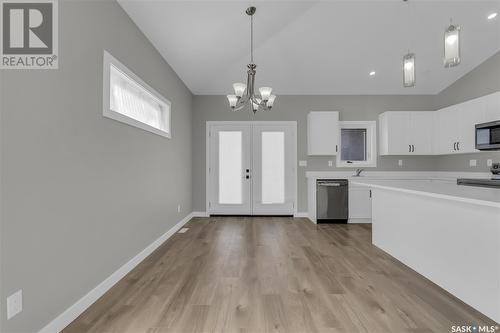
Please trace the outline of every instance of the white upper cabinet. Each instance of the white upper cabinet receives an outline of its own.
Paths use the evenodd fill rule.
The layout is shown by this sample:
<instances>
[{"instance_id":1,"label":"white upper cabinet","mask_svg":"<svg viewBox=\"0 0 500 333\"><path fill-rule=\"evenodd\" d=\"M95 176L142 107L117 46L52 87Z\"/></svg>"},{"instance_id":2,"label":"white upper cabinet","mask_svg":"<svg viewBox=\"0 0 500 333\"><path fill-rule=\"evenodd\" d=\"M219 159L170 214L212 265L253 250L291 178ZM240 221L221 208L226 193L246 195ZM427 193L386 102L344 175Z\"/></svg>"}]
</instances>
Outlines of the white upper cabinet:
<instances>
[{"instance_id":1,"label":"white upper cabinet","mask_svg":"<svg viewBox=\"0 0 500 333\"><path fill-rule=\"evenodd\" d=\"M380 155L431 155L433 152L432 142L433 130L433 112L419 111L389 111L379 115L380 151Z\"/></svg>"},{"instance_id":2,"label":"white upper cabinet","mask_svg":"<svg viewBox=\"0 0 500 333\"><path fill-rule=\"evenodd\" d=\"M480 105L483 115L483 122L487 122L496 121L500 120L500 91L492 94L476 99L481 101Z\"/></svg>"},{"instance_id":3,"label":"white upper cabinet","mask_svg":"<svg viewBox=\"0 0 500 333\"><path fill-rule=\"evenodd\" d=\"M333 111L315 111L309 113L307 117L307 133L308 155L319 156L329 156L336 155L338 150L339 124L339 112Z\"/></svg>"},{"instance_id":4,"label":"white upper cabinet","mask_svg":"<svg viewBox=\"0 0 500 333\"><path fill-rule=\"evenodd\" d=\"M500 120L500 92L488 95L465 102L441 109L435 112L434 131L434 136L436 139L434 143L434 148L435 154L458 154L479 152L475 147L475 125L481 123L498 120Z\"/></svg>"}]
</instances>

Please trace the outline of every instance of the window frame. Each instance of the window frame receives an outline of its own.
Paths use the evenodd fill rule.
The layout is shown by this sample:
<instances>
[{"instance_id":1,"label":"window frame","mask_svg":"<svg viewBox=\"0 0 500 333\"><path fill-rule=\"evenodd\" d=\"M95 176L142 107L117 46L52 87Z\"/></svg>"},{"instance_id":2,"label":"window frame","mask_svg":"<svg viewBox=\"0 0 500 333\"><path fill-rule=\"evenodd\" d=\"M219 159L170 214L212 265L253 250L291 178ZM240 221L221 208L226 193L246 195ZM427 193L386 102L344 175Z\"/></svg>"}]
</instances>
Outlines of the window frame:
<instances>
[{"instance_id":1,"label":"window frame","mask_svg":"<svg viewBox=\"0 0 500 333\"><path fill-rule=\"evenodd\" d=\"M339 121L339 132L338 136L339 150L336 157L336 167L345 167L349 168L358 167L377 167L377 136L376 129L377 131L376 121ZM366 129L366 145L367 151L366 150L367 161L351 161L351 163L341 160L342 138L342 129Z\"/></svg>"},{"instance_id":2,"label":"window frame","mask_svg":"<svg viewBox=\"0 0 500 333\"><path fill-rule=\"evenodd\" d=\"M171 133L172 129L171 122L171 115L172 111L171 106L171 102L150 86L118 60L105 50L104 49L103 62L103 116L126 124L170 139L172 137ZM111 66L113 66L144 90L155 98L166 107L168 108L166 118L168 122L167 130L165 131L149 125L120 113L115 111L110 108L110 78Z\"/></svg>"}]
</instances>

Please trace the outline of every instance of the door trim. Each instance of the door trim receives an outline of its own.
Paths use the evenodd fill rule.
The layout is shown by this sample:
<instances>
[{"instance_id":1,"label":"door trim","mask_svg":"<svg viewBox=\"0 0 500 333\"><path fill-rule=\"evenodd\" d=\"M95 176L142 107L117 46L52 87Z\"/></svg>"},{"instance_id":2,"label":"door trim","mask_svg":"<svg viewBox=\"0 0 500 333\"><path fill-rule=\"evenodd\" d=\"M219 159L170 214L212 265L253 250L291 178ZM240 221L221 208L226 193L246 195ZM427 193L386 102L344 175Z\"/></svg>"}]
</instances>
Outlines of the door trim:
<instances>
[{"instance_id":1,"label":"door trim","mask_svg":"<svg viewBox=\"0 0 500 333\"><path fill-rule=\"evenodd\" d=\"M297 169L297 144L298 140L297 135L297 121L206 121L206 136L205 134L206 146L205 174L206 182L205 187L206 210L208 216L210 213L210 175L209 171L210 161L210 127L214 125L273 125L292 126L292 161L294 162L293 169L293 176L294 180L292 185L294 189L293 216L297 215L298 209L297 198L298 200Z\"/></svg>"}]
</instances>

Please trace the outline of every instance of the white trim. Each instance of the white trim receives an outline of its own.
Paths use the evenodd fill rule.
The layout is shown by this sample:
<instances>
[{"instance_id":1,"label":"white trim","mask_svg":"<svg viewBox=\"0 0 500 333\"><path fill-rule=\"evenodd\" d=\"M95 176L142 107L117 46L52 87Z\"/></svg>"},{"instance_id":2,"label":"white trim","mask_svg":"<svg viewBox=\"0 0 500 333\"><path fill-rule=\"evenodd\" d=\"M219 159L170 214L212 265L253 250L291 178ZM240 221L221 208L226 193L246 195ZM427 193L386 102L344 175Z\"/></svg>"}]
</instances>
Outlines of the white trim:
<instances>
[{"instance_id":1,"label":"white trim","mask_svg":"<svg viewBox=\"0 0 500 333\"><path fill-rule=\"evenodd\" d=\"M171 120L171 115L172 111L171 102L150 86L118 60L105 50L104 49L103 60L103 116L150 132L167 138L171 138L172 127ZM109 99L110 93L110 66L112 65L127 76L144 89L155 98L168 107L168 127L167 131L164 131L126 116L120 113L110 109L110 103Z\"/></svg>"},{"instance_id":2,"label":"white trim","mask_svg":"<svg viewBox=\"0 0 500 333\"><path fill-rule=\"evenodd\" d=\"M297 169L298 157L298 144L297 121L206 121L206 159L205 164L206 174L205 179L206 177L206 210L208 217L211 211L209 201L210 203L210 176L209 171L210 161L209 157L210 151L210 127L216 125L262 125L293 126L293 131L292 136L295 147L292 150L294 155L293 158L294 163L293 167L294 175L294 185L295 191L294 198L293 211L294 217L297 213L298 205L298 173Z\"/></svg>"},{"instance_id":3,"label":"white trim","mask_svg":"<svg viewBox=\"0 0 500 333\"><path fill-rule=\"evenodd\" d=\"M294 214L294 218L309 218L309 216L308 212L297 212Z\"/></svg>"},{"instance_id":4,"label":"white trim","mask_svg":"<svg viewBox=\"0 0 500 333\"><path fill-rule=\"evenodd\" d=\"M205 211L206 212L200 211L195 211L197 212L192 212L192 217L209 217L209 214Z\"/></svg>"},{"instance_id":5,"label":"white trim","mask_svg":"<svg viewBox=\"0 0 500 333\"><path fill-rule=\"evenodd\" d=\"M357 167L377 167L377 128L376 121L339 121L339 137L338 142L339 148L339 152L336 156L336 167L346 167L350 168ZM353 163L347 163L347 161L341 161L341 154L342 144L341 133L343 128L366 128L367 142L367 161L350 161Z\"/></svg>"},{"instance_id":6,"label":"white trim","mask_svg":"<svg viewBox=\"0 0 500 333\"><path fill-rule=\"evenodd\" d=\"M161 236L113 273L97 286L81 298L38 332L40 333L53 333L60 332L110 289L155 250L166 241L182 227L194 217L194 212L189 214L174 226Z\"/></svg>"}]
</instances>

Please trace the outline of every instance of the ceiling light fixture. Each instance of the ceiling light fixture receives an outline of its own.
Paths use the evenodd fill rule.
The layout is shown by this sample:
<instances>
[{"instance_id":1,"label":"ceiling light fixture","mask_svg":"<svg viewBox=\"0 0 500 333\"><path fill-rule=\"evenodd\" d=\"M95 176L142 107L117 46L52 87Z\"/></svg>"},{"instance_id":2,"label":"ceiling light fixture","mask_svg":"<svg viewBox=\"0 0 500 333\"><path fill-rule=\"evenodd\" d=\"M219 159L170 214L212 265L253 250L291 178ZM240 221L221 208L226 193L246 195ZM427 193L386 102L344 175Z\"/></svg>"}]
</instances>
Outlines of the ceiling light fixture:
<instances>
[{"instance_id":1,"label":"ceiling light fixture","mask_svg":"<svg viewBox=\"0 0 500 333\"><path fill-rule=\"evenodd\" d=\"M372 71L368 74L371 76L375 76L376 72L374 71Z\"/></svg>"},{"instance_id":2,"label":"ceiling light fixture","mask_svg":"<svg viewBox=\"0 0 500 333\"><path fill-rule=\"evenodd\" d=\"M232 110L237 111L243 109L245 106L250 105L253 112L270 110L274 103L276 96L271 94L273 89L270 87L263 87L259 88L260 96L255 95L254 89L254 85L256 70L256 66L253 61L253 16L256 11L256 7L248 7L246 10L246 14L250 16L251 22L250 47L251 55L251 63L247 65L248 69L247 74L247 84L241 83L234 83L233 86L235 93L234 95L226 95Z\"/></svg>"},{"instance_id":3,"label":"ceiling light fixture","mask_svg":"<svg viewBox=\"0 0 500 333\"><path fill-rule=\"evenodd\" d=\"M414 87L416 84L416 61L415 54L411 53L408 50L408 54L406 54L403 58L403 84L405 88Z\"/></svg>"},{"instance_id":4,"label":"ceiling light fixture","mask_svg":"<svg viewBox=\"0 0 500 333\"><path fill-rule=\"evenodd\" d=\"M407 54L403 56L403 64L402 68L403 74L403 85L406 89L407 88L415 87L416 83L416 58L414 53L410 53L409 49ZM402 1L406 2L409 0L404 0ZM408 36L410 36L410 34L408 31ZM409 40L408 43L409 45Z\"/></svg>"},{"instance_id":5,"label":"ceiling light fixture","mask_svg":"<svg viewBox=\"0 0 500 333\"><path fill-rule=\"evenodd\" d=\"M457 25L453 25L450 19L450 26L445 30L444 37L444 66L447 68L454 67L460 64L461 60L460 55L460 32L461 28Z\"/></svg>"},{"instance_id":6,"label":"ceiling light fixture","mask_svg":"<svg viewBox=\"0 0 500 333\"><path fill-rule=\"evenodd\" d=\"M497 17L498 13L494 12L487 16L488 20L491 20Z\"/></svg>"}]
</instances>

